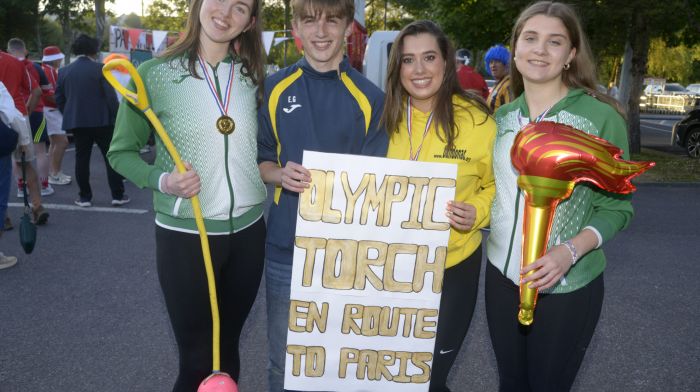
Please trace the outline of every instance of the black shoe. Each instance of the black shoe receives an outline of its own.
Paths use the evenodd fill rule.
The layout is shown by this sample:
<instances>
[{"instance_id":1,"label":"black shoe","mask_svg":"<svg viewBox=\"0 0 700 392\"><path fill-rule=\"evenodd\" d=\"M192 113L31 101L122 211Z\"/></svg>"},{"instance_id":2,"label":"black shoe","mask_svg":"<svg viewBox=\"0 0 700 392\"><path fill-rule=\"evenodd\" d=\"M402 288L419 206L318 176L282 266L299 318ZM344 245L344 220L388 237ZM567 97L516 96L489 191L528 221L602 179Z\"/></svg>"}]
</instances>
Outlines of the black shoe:
<instances>
[{"instance_id":1,"label":"black shoe","mask_svg":"<svg viewBox=\"0 0 700 392\"><path fill-rule=\"evenodd\" d=\"M3 231L7 231L12 230L14 226L13 225L11 220L9 216L6 216L4 222L3 228L2 229Z\"/></svg>"}]
</instances>

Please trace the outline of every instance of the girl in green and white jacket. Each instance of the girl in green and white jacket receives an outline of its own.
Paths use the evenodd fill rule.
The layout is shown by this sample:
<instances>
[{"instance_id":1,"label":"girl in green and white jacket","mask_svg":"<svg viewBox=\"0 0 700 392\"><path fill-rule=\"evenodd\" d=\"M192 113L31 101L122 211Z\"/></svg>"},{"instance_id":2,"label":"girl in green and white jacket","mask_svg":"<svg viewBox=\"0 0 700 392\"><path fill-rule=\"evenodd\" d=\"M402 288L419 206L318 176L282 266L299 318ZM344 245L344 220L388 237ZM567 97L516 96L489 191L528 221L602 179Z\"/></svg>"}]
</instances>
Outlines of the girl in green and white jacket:
<instances>
[{"instance_id":1,"label":"girl in green and white jacket","mask_svg":"<svg viewBox=\"0 0 700 392\"><path fill-rule=\"evenodd\" d=\"M516 100L500 108L496 113L497 133L494 149L494 167L496 194L491 214L491 232L487 243L486 298L487 319L498 366L501 391L566 391L571 388L599 318L603 297L603 272L606 262L601 246L627 225L634 213L628 197L610 194L587 184L577 185L569 198L561 202L556 210L546 254L526 268L520 269L524 198L517 185L517 172L511 164L510 150L516 135L529 122L543 120L566 124L609 141L624 150L628 150L626 123L612 98L596 93L595 68L587 42L575 12L563 3L538 2L524 10L515 24L511 45L514 55L511 71L512 89ZM527 327L519 325L517 318L519 301L518 288L520 281L540 290L534 323ZM536 271L526 278L522 276L532 270Z\"/></svg>"},{"instance_id":2,"label":"girl in green and white jacket","mask_svg":"<svg viewBox=\"0 0 700 392\"><path fill-rule=\"evenodd\" d=\"M221 327L221 370L238 380L240 363L238 347L240 333L255 298L262 275L264 259L265 224L262 218L266 192L257 167L257 93L264 76L260 18L261 0L192 0L185 32L179 41L158 58L146 62L139 67L153 111L159 117L188 169L187 173L179 174L161 141L156 139L156 157L152 166L140 158L139 151L147 142L152 129L142 112L124 100L119 110L115 132L108 156L113 167L136 185L153 189L156 217L156 258L158 274L179 351L179 373L173 391L194 391L212 369L212 331L208 289L199 237L190 200L195 195L199 195L209 240L218 296Z\"/></svg>"}]
</instances>

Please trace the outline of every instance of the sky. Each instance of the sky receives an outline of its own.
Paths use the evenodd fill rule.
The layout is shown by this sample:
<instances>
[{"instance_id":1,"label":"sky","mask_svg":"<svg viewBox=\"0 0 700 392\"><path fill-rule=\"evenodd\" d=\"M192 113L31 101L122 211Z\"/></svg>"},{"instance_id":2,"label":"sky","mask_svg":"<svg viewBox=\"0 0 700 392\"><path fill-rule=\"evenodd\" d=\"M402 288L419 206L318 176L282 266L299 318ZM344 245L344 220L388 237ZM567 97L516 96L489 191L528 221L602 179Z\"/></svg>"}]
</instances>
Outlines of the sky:
<instances>
[{"instance_id":1,"label":"sky","mask_svg":"<svg viewBox=\"0 0 700 392\"><path fill-rule=\"evenodd\" d=\"M143 9L145 13L152 0L115 0L113 4L106 3L105 7L108 9L113 11L117 16L124 14L129 14L133 12L138 15L141 15L141 7L143 2Z\"/></svg>"}]
</instances>

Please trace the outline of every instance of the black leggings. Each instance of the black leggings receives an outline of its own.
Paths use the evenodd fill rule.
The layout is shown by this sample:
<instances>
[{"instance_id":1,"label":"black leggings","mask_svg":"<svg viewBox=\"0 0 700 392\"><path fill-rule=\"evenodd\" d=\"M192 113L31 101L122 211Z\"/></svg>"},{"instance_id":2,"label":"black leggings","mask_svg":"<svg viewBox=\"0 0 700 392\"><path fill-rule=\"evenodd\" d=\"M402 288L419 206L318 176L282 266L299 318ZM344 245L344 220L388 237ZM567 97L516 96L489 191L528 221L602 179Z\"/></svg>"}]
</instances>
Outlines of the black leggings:
<instances>
[{"instance_id":1,"label":"black leggings","mask_svg":"<svg viewBox=\"0 0 700 392\"><path fill-rule=\"evenodd\" d=\"M173 392L189 392L196 391L201 381L212 372L212 323L208 289L200 242L199 235L173 231L156 226L157 262L158 275L177 344L179 353L179 374ZM221 331L220 348L221 370L231 375L235 381L239 378L240 362L238 349L241 330L253 304L260 284L264 263L265 222L262 218L251 226L234 234L209 236L213 268L216 279Z\"/></svg>"},{"instance_id":2,"label":"black leggings","mask_svg":"<svg viewBox=\"0 0 700 392\"><path fill-rule=\"evenodd\" d=\"M430 385L430 392L449 392L446 383L449 372L459 352L470 325L477 298L482 255L481 245L472 254L459 264L445 270L438 322L438 331L436 336Z\"/></svg>"},{"instance_id":3,"label":"black leggings","mask_svg":"<svg viewBox=\"0 0 700 392\"><path fill-rule=\"evenodd\" d=\"M500 384L499 391L521 391L526 392L559 391L569 391L574 381L599 319L604 293L604 287L602 274L582 288L566 294L549 294L539 295L535 312L533 324L527 327L520 325L517 319L519 303L519 288L489 262L486 268L485 297L487 318L491 340L498 366Z\"/></svg>"}]
</instances>

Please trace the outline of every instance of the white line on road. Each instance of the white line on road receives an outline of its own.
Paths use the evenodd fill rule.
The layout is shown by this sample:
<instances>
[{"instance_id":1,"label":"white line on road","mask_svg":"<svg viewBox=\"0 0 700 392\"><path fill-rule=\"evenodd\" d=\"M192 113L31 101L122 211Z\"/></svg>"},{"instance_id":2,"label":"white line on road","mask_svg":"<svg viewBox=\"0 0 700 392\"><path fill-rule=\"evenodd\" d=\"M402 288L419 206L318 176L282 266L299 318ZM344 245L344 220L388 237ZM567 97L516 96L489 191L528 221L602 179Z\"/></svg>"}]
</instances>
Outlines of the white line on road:
<instances>
[{"instance_id":1,"label":"white line on road","mask_svg":"<svg viewBox=\"0 0 700 392\"><path fill-rule=\"evenodd\" d=\"M48 209L74 211L97 212L122 213L127 214L144 214L149 212L148 210L140 209L132 209L120 207L90 207L86 208L73 205L59 204L44 203L43 206ZM8 203L8 207L24 207L24 203Z\"/></svg>"},{"instance_id":2,"label":"white line on road","mask_svg":"<svg viewBox=\"0 0 700 392\"><path fill-rule=\"evenodd\" d=\"M671 129L655 127L655 126L650 124L658 124L657 122L653 122L644 120L639 121L645 123L644 127L654 131L666 133L672 133L672 127Z\"/></svg>"}]
</instances>

